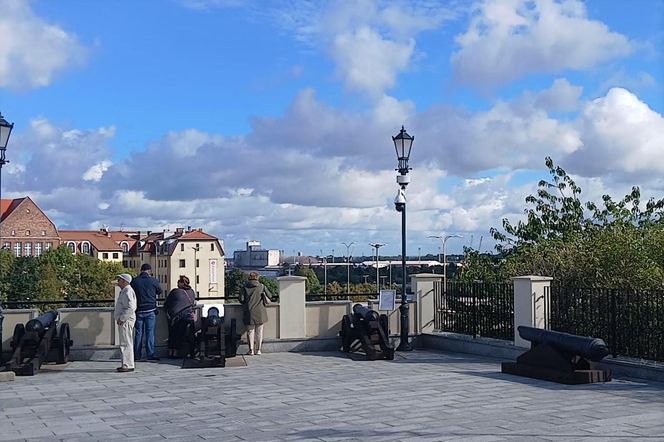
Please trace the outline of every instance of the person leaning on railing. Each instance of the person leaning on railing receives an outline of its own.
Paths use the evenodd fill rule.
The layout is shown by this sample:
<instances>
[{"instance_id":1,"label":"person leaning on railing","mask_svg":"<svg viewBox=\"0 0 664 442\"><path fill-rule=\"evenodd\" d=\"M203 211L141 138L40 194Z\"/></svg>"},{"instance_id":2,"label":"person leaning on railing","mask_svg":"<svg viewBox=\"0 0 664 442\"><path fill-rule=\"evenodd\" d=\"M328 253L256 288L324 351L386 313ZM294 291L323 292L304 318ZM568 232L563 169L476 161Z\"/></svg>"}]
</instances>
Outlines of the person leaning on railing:
<instances>
[{"instance_id":1,"label":"person leaning on railing","mask_svg":"<svg viewBox=\"0 0 664 442\"><path fill-rule=\"evenodd\" d=\"M167 315L169 327L168 344L168 357L177 357L184 343L184 339L187 333L187 328L191 321L195 319L194 314L194 308L196 304L195 293L191 287L189 277L181 275L177 283L177 288L172 289L165 300L163 307Z\"/></svg>"},{"instance_id":2,"label":"person leaning on railing","mask_svg":"<svg viewBox=\"0 0 664 442\"><path fill-rule=\"evenodd\" d=\"M248 277L248 281L240 291L239 302L244 305L243 312L243 320L247 328L249 348L247 355L260 355L261 351L263 332L263 324L268 321L266 306L270 303L271 293L263 284L258 281L259 275L255 272L251 272Z\"/></svg>"}]
</instances>

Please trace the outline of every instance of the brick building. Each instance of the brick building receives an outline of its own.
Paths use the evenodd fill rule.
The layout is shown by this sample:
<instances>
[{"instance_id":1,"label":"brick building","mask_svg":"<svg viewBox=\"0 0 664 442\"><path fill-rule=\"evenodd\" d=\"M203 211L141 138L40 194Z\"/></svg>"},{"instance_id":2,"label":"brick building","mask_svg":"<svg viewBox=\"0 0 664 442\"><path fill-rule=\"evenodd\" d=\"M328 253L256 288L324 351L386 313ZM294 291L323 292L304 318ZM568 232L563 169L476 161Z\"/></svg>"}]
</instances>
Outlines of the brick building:
<instances>
[{"instance_id":1,"label":"brick building","mask_svg":"<svg viewBox=\"0 0 664 442\"><path fill-rule=\"evenodd\" d=\"M12 250L15 256L39 256L44 252L52 248L57 248L60 244L59 232L54 224L48 217L29 197L14 199L0 199L0 243L4 249Z\"/></svg>"}]
</instances>

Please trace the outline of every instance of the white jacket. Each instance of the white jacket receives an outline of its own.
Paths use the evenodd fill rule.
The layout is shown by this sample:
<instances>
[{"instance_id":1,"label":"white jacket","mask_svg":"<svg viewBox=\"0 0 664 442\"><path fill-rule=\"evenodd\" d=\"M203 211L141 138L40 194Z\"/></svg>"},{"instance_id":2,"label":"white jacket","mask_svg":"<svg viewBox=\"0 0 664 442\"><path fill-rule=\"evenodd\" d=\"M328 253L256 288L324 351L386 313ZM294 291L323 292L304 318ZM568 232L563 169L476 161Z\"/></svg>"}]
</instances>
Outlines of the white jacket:
<instances>
[{"instance_id":1,"label":"white jacket","mask_svg":"<svg viewBox=\"0 0 664 442\"><path fill-rule=\"evenodd\" d=\"M130 285L128 285L122 289L118 297L115 307L114 317L116 321L120 320L124 322L128 321L135 322L136 317L135 312L137 305L136 295L133 289Z\"/></svg>"}]
</instances>

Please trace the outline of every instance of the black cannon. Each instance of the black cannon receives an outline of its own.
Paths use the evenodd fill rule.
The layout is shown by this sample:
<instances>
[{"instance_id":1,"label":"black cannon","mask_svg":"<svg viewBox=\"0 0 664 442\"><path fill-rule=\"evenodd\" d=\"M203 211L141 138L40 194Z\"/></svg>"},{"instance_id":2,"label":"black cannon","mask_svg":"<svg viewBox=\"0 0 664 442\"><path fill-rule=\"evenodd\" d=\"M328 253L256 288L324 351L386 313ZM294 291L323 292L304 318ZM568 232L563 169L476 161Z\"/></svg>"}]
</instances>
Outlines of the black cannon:
<instances>
[{"instance_id":1,"label":"black cannon","mask_svg":"<svg viewBox=\"0 0 664 442\"><path fill-rule=\"evenodd\" d=\"M373 360L381 358L389 360L394 360L394 348L389 341L389 334L388 317L384 314L379 315L376 311L370 309L360 304L353 305L353 313L349 315L343 315L340 333L342 341L342 350L347 353L361 349L363 350L369 360Z\"/></svg>"},{"instance_id":2,"label":"black cannon","mask_svg":"<svg viewBox=\"0 0 664 442\"><path fill-rule=\"evenodd\" d=\"M10 344L12 355L5 365L5 371L13 371L18 375L24 375L31 376L37 373L43 363L52 362L63 364L68 362L70 350L72 343L69 323L63 323L58 326L58 312L47 312L36 318L28 321L25 325L21 324L16 324Z\"/></svg>"},{"instance_id":3,"label":"black cannon","mask_svg":"<svg viewBox=\"0 0 664 442\"><path fill-rule=\"evenodd\" d=\"M226 358L235 357L237 353L238 344L240 337L237 332L237 327L235 318L230 320L228 326L225 326L225 317L219 317L219 310L215 307L210 307L206 316L197 321L191 321L187 331L190 335L189 341L191 345L190 349L182 364L182 368L194 368L225 367Z\"/></svg>"},{"instance_id":4,"label":"black cannon","mask_svg":"<svg viewBox=\"0 0 664 442\"><path fill-rule=\"evenodd\" d=\"M516 362L506 362L502 364L502 372L528 377L547 380L567 384L580 384L611 381L611 371L599 369L596 364L609 354L609 350L606 344L602 339L575 335L566 333L523 326L519 326L517 330L522 338L531 342L531 349L519 356Z\"/></svg>"}]
</instances>

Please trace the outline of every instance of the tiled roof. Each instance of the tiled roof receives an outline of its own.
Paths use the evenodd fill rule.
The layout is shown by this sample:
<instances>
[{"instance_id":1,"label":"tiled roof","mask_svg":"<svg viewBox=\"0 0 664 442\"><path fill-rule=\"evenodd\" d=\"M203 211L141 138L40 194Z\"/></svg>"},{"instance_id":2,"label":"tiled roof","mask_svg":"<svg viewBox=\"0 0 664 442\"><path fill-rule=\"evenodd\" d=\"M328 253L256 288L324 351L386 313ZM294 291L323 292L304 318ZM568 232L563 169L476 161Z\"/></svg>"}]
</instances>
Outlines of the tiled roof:
<instances>
[{"instance_id":1,"label":"tiled roof","mask_svg":"<svg viewBox=\"0 0 664 442\"><path fill-rule=\"evenodd\" d=\"M183 235L179 237L179 239L184 240L217 240L218 238L208 234L200 230L192 230L194 231L184 233Z\"/></svg>"},{"instance_id":2,"label":"tiled roof","mask_svg":"<svg viewBox=\"0 0 664 442\"><path fill-rule=\"evenodd\" d=\"M20 198L16 199L0 199L0 220L4 220L25 198Z\"/></svg>"},{"instance_id":3,"label":"tiled roof","mask_svg":"<svg viewBox=\"0 0 664 442\"><path fill-rule=\"evenodd\" d=\"M98 231L63 230L59 231L62 242L72 241L76 242L89 241L96 250L101 251L122 251L121 247L112 238L105 234Z\"/></svg>"}]
</instances>

